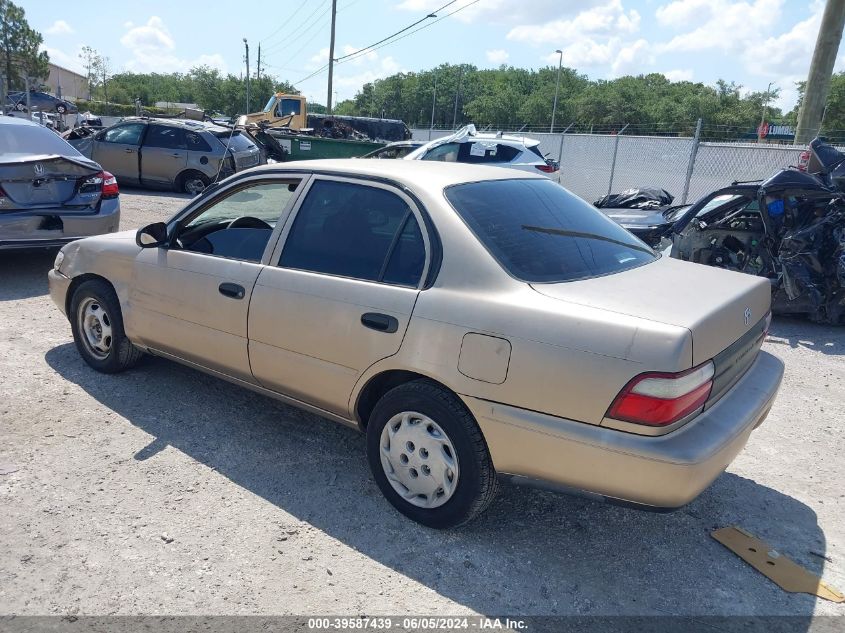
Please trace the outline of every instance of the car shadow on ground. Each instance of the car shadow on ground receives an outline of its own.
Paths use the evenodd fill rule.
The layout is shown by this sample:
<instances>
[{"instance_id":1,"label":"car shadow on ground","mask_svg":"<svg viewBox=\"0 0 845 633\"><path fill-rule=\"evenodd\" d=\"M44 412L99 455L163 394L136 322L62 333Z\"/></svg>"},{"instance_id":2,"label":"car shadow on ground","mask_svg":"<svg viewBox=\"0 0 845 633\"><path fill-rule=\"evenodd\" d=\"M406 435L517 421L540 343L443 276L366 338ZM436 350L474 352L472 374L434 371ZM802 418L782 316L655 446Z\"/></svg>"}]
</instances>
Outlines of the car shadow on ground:
<instances>
[{"instance_id":1,"label":"car shadow on ground","mask_svg":"<svg viewBox=\"0 0 845 633\"><path fill-rule=\"evenodd\" d=\"M805 318L793 317L775 317L770 327L768 341L775 344L788 345L793 348L802 347L828 355L845 355L845 326L839 326L813 323Z\"/></svg>"},{"instance_id":2,"label":"car shadow on ground","mask_svg":"<svg viewBox=\"0 0 845 633\"><path fill-rule=\"evenodd\" d=\"M152 460L169 445L290 514L387 567L425 585L453 601L481 613L560 614L812 614L816 598L806 594L787 594L709 537L712 529L738 524L819 575L824 561L810 552L825 553L826 542L812 509L794 498L735 474L725 474L688 507L670 514L656 514L515 486L505 486L483 517L458 530L441 532L424 528L402 517L383 499L366 466L364 436L355 431L173 363L148 356L131 372L110 376L98 374L84 364L71 343L50 349L45 360L57 373L155 439L129 459Z\"/></svg>"},{"instance_id":3,"label":"car shadow on ground","mask_svg":"<svg viewBox=\"0 0 845 633\"><path fill-rule=\"evenodd\" d=\"M196 196L193 195L176 191L172 189L157 189L141 187L136 185L130 185L120 184L120 191L123 193L136 194L151 197L182 198L188 200Z\"/></svg>"},{"instance_id":4,"label":"car shadow on ground","mask_svg":"<svg viewBox=\"0 0 845 633\"><path fill-rule=\"evenodd\" d=\"M47 273L52 267L58 248L49 249L10 251L0 252L0 302L18 300L44 295L48 293Z\"/></svg>"}]
</instances>

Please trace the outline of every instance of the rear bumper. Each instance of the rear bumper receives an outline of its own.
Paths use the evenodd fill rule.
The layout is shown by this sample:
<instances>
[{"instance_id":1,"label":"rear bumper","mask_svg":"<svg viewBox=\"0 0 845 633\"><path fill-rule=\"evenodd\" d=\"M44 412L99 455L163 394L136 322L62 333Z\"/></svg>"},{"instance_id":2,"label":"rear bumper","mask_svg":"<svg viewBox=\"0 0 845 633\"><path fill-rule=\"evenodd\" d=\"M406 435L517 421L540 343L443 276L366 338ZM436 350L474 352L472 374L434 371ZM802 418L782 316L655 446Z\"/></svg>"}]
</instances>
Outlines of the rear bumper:
<instances>
[{"instance_id":1,"label":"rear bumper","mask_svg":"<svg viewBox=\"0 0 845 633\"><path fill-rule=\"evenodd\" d=\"M115 232L119 229L120 211L119 198L101 201L98 213L83 215L68 214L62 209L41 209L29 212L11 212L0 215L0 250L49 248L60 246L77 239L89 236Z\"/></svg>"},{"instance_id":2,"label":"rear bumper","mask_svg":"<svg viewBox=\"0 0 845 633\"><path fill-rule=\"evenodd\" d=\"M642 436L560 418L468 397L463 398L476 418L488 444L496 471L519 481L544 483L547 487L583 492L591 496L661 509L677 508L693 500L717 478L744 447L751 433L767 416L781 383L784 368L782 361L762 351L747 372L716 404L676 431L660 436Z\"/></svg>"}]
</instances>

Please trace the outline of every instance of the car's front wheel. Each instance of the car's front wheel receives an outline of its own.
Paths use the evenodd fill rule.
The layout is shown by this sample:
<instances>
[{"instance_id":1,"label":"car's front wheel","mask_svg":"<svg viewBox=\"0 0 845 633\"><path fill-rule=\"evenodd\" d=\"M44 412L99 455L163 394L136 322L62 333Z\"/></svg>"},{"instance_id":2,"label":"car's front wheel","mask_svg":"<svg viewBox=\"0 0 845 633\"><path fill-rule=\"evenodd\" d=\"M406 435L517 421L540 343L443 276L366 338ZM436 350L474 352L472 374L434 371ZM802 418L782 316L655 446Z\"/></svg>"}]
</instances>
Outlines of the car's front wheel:
<instances>
[{"instance_id":1,"label":"car's front wheel","mask_svg":"<svg viewBox=\"0 0 845 633\"><path fill-rule=\"evenodd\" d=\"M105 373L116 373L132 367L141 357L142 351L132 344L125 335L119 301L112 287L102 280L91 280L83 283L77 288L72 297L69 314L75 344L82 358L95 370Z\"/></svg>"},{"instance_id":2,"label":"car's front wheel","mask_svg":"<svg viewBox=\"0 0 845 633\"><path fill-rule=\"evenodd\" d=\"M367 429L368 460L377 484L387 499L401 512L413 520L433 528L451 528L470 521L487 507L495 495L497 487L496 474L484 439L474 418L456 396L433 382L418 380L394 388L380 399L372 412Z\"/></svg>"}]
</instances>

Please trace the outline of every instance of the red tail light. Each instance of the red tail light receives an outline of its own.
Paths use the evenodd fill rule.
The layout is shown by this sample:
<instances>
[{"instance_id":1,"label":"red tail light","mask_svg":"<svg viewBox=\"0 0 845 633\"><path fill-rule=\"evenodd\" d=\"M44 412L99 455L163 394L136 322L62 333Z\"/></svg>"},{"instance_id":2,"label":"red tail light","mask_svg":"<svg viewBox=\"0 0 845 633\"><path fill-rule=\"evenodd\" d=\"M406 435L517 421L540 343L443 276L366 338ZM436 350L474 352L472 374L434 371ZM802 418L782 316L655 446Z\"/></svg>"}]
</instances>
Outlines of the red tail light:
<instances>
[{"instance_id":1,"label":"red tail light","mask_svg":"<svg viewBox=\"0 0 845 633\"><path fill-rule=\"evenodd\" d=\"M100 175L102 178L102 188L101 199L109 199L118 197L119 193L119 188L115 176L104 170Z\"/></svg>"},{"instance_id":2,"label":"red tail light","mask_svg":"<svg viewBox=\"0 0 845 633\"><path fill-rule=\"evenodd\" d=\"M635 377L626 385L615 399L607 413L607 417L623 421L650 426L667 426L687 416L703 406L711 393L714 368L711 360L697 367L679 373L647 372Z\"/></svg>"},{"instance_id":3,"label":"red tail light","mask_svg":"<svg viewBox=\"0 0 845 633\"><path fill-rule=\"evenodd\" d=\"M558 170L553 165L543 164L541 165L535 165L535 168L542 172L547 173L552 173Z\"/></svg>"}]
</instances>

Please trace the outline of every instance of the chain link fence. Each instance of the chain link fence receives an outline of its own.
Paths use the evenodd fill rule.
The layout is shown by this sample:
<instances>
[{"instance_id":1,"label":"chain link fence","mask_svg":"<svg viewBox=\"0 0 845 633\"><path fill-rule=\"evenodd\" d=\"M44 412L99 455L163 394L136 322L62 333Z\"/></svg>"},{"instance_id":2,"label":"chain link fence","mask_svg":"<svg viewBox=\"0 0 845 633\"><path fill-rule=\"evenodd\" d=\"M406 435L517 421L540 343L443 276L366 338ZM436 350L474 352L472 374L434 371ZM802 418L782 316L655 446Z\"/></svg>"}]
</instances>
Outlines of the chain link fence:
<instances>
[{"instance_id":1,"label":"chain link fence","mask_svg":"<svg viewBox=\"0 0 845 633\"><path fill-rule=\"evenodd\" d=\"M592 134L578 133L527 133L511 132L507 135L539 140L541 153L560 162L559 182L566 188L591 203L604 195L638 187L656 187L666 189L675 197L677 203L693 202L708 193L737 181L753 181L766 179L779 170L798 163L799 155L804 148L799 146L732 142L704 142L695 137ZM412 129L413 139L427 141L450 135L452 130Z\"/></svg>"}]
</instances>

